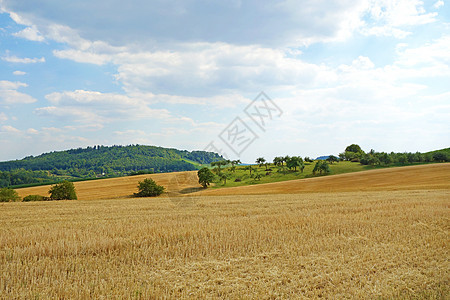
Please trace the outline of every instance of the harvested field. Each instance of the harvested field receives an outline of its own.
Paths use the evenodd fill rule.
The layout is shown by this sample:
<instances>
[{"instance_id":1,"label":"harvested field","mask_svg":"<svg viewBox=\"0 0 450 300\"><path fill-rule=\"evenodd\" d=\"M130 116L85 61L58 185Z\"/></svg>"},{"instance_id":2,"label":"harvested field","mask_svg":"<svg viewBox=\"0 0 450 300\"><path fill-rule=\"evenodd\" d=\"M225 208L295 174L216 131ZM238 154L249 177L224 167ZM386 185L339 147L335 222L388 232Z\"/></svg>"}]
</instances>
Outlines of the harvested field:
<instances>
[{"instance_id":1,"label":"harvested field","mask_svg":"<svg viewBox=\"0 0 450 300\"><path fill-rule=\"evenodd\" d=\"M450 267L449 260L449 190L414 190L410 191L386 191L267 195L192 197L187 205L173 203L167 198L45 202L37 203L1 203L0 232L0 294L4 299L93 298L217 298L247 298L262 299L303 297L308 298L446 298L449 294Z\"/></svg>"},{"instance_id":2,"label":"harvested field","mask_svg":"<svg viewBox=\"0 0 450 300\"><path fill-rule=\"evenodd\" d=\"M199 192L203 195L228 195L251 194L271 194L315 192L361 191L378 190L438 189L450 189L450 163L442 164L421 165L364 171L352 173L272 183L220 189L211 189L203 191L198 183L196 171L167 173L135 176L80 182L75 183L79 200L109 199L129 197L137 190L137 183L145 178L152 178L159 184L165 186L169 197L183 196L188 193ZM47 195L50 186L41 186L20 189L16 189L21 197L32 194Z\"/></svg>"},{"instance_id":3,"label":"harvested field","mask_svg":"<svg viewBox=\"0 0 450 300\"><path fill-rule=\"evenodd\" d=\"M413 167L356 173L347 175L375 176L379 181L353 178L353 191L328 192L325 180L338 180L345 188L345 175L308 179L301 182L323 182L311 184L305 193L289 194L205 196L201 193L183 194L191 191L192 186L168 179L167 184L184 197L128 198L103 200L0 203L0 299L99 298L148 299L155 298L251 298L255 299L320 298L362 298L445 299L449 295L450 269L449 254L450 234L450 190L448 186L449 164ZM239 188L243 191L271 185L267 184ZM373 184L362 191L364 182ZM296 185L301 181L279 182ZM210 190L214 192L233 190L229 189ZM123 193L130 194L124 184ZM339 183L328 183L337 188Z\"/></svg>"},{"instance_id":4,"label":"harvested field","mask_svg":"<svg viewBox=\"0 0 450 300\"><path fill-rule=\"evenodd\" d=\"M79 201L80 200L84 200L124 198L132 196L134 192L138 192L137 188L138 182L143 180L146 178L151 178L161 185L165 187L170 196L176 196L181 194L198 190L201 187L198 183L198 178L195 171L188 171L186 172L179 172L132 176L116 178L101 179L97 180L77 182L74 183ZM23 197L32 194L47 196L50 186L36 186L38 187L33 187L17 189L19 196Z\"/></svg>"}]
</instances>

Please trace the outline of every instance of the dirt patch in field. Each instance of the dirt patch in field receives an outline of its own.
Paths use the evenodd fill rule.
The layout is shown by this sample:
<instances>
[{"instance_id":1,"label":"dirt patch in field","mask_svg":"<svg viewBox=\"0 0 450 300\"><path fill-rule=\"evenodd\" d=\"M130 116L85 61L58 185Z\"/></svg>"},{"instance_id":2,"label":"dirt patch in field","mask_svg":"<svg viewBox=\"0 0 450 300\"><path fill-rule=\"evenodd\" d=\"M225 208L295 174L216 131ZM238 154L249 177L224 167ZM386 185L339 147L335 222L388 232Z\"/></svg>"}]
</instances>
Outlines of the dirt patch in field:
<instances>
[{"instance_id":1,"label":"dirt patch in field","mask_svg":"<svg viewBox=\"0 0 450 300\"><path fill-rule=\"evenodd\" d=\"M311 192L344 192L351 191L400 190L435 189L450 189L450 163L434 164L400 167L374 170L343 174L280 182L219 189L212 189L201 191L198 195L239 195L262 194L285 194Z\"/></svg>"}]
</instances>

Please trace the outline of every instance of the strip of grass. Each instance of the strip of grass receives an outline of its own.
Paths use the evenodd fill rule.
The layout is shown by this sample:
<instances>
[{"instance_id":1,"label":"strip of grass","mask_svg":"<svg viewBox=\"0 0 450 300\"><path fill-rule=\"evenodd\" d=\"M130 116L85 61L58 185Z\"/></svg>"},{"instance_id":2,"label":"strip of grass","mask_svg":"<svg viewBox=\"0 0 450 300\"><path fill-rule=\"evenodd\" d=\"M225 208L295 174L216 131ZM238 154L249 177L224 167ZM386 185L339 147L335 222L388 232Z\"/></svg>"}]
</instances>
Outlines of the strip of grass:
<instances>
[{"instance_id":1,"label":"strip of grass","mask_svg":"<svg viewBox=\"0 0 450 300\"><path fill-rule=\"evenodd\" d=\"M233 173L231 167L223 168L221 171L229 176L226 181L225 185L218 175L212 188L219 188L241 186L268 183L307 178L329 175L333 175L356 172L375 169L394 167L405 166L400 164L384 165L371 166L369 165L362 165L358 162L341 161L341 162L330 164L331 173L325 174L313 174L315 163L305 163L304 172L291 170L285 167L274 166L272 165L267 168L264 166L252 165L252 175L250 175L250 171L245 168L248 166L237 166ZM414 163L413 165L425 164L423 163ZM261 178L257 178L257 174L261 174ZM241 181L236 181L237 179Z\"/></svg>"}]
</instances>

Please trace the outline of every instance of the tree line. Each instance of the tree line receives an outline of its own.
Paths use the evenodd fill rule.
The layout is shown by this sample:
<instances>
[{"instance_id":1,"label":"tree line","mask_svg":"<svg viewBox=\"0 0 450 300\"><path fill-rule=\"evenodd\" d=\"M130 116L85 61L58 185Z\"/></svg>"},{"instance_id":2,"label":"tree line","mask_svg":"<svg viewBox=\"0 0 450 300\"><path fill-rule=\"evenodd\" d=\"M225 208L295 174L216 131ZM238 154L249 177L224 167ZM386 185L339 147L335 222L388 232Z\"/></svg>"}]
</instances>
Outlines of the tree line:
<instances>
[{"instance_id":1,"label":"tree line","mask_svg":"<svg viewBox=\"0 0 450 300\"><path fill-rule=\"evenodd\" d=\"M275 156L272 162L268 161L263 157L258 157L255 161L255 165L251 165L243 166L241 169L249 172L250 177L258 181L264 176L269 176L273 170L271 168L272 166L278 169L278 173L286 174L288 172L299 172L303 173L306 163L315 163L312 172L312 176L325 175L331 173L330 165L344 161L348 161L365 165L379 166L400 165L419 163L444 162L448 162L450 157L450 148L424 153L417 152L413 153L393 153L377 152L373 149L367 153L362 150L358 144L353 144L346 147L345 151L336 156L332 155L326 156L322 159L318 159L314 160L309 157L302 158L301 156ZM225 186L227 180L234 178L233 174L236 170L236 165L240 164L241 160L221 160L211 163L212 170L206 167L198 171L199 182L204 188L208 187L211 183L222 181ZM265 168L266 174L257 172L257 166ZM235 182L242 180L239 178L235 178Z\"/></svg>"},{"instance_id":2,"label":"tree line","mask_svg":"<svg viewBox=\"0 0 450 300\"><path fill-rule=\"evenodd\" d=\"M397 164L402 165L417 163L446 162L450 162L450 148L424 153L416 152L414 153L410 152L398 153L392 152L388 153L384 152L377 152L373 149L366 153L362 150L360 146L356 144L353 144L346 147L345 151L339 154L339 159L347 161L358 162L364 165L393 165Z\"/></svg>"}]
</instances>

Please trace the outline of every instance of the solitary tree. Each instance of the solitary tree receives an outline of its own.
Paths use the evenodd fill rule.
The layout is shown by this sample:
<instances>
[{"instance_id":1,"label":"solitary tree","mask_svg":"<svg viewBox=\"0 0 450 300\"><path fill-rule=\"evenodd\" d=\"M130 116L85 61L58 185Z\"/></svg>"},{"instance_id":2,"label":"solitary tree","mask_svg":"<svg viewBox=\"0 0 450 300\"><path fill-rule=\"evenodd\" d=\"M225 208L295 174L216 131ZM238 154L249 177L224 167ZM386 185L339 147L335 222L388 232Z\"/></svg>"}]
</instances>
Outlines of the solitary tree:
<instances>
[{"instance_id":1,"label":"solitary tree","mask_svg":"<svg viewBox=\"0 0 450 300\"><path fill-rule=\"evenodd\" d=\"M199 180L198 182L204 187L202 188L207 188L214 179L214 175L211 171L211 170L205 167L204 167L197 172Z\"/></svg>"},{"instance_id":2,"label":"solitary tree","mask_svg":"<svg viewBox=\"0 0 450 300\"><path fill-rule=\"evenodd\" d=\"M259 158L258 159L257 157L256 162L259 166L260 167L267 161L262 157Z\"/></svg>"},{"instance_id":3,"label":"solitary tree","mask_svg":"<svg viewBox=\"0 0 450 300\"><path fill-rule=\"evenodd\" d=\"M142 181L139 182L138 187L138 193L134 193L135 198L136 197L153 197L161 195L164 191L166 189L162 186L157 184L154 180L150 178L147 178Z\"/></svg>"},{"instance_id":4,"label":"solitary tree","mask_svg":"<svg viewBox=\"0 0 450 300\"><path fill-rule=\"evenodd\" d=\"M73 183L68 181L64 181L51 187L49 191L51 201L52 200L77 200L77 197L75 187Z\"/></svg>"}]
</instances>

